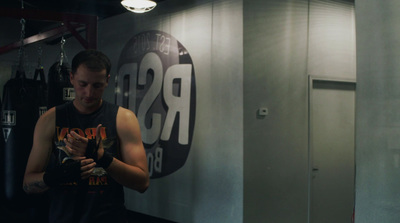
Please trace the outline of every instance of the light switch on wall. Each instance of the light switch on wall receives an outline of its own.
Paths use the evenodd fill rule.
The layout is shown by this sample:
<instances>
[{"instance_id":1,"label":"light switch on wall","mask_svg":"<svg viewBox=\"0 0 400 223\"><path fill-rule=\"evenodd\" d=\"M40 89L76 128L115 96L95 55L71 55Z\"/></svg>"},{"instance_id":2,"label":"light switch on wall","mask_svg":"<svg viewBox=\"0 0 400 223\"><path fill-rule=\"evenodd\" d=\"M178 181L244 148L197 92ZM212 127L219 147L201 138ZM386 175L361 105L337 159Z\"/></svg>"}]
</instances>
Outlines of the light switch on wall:
<instances>
[{"instance_id":1,"label":"light switch on wall","mask_svg":"<svg viewBox=\"0 0 400 223\"><path fill-rule=\"evenodd\" d=\"M260 116L264 116L268 115L268 108L259 108L258 111L258 115Z\"/></svg>"}]
</instances>

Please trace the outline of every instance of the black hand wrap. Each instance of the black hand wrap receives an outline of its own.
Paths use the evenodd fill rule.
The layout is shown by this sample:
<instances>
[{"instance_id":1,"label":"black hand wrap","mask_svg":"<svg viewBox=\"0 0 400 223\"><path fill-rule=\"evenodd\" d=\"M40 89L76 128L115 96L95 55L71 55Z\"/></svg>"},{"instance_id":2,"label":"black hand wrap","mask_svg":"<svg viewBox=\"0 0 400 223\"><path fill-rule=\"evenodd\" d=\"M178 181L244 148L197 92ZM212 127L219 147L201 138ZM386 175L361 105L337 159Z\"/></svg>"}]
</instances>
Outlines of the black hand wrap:
<instances>
[{"instance_id":1,"label":"black hand wrap","mask_svg":"<svg viewBox=\"0 0 400 223\"><path fill-rule=\"evenodd\" d=\"M69 159L60 165L46 171L43 177L43 180L46 185L50 187L58 186L63 184L72 183L80 181L81 177L80 175L81 173L81 165L80 161L75 160L71 159Z\"/></svg>"},{"instance_id":2,"label":"black hand wrap","mask_svg":"<svg viewBox=\"0 0 400 223\"><path fill-rule=\"evenodd\" d=\"M113 156L110 154L104 151L103 155L99 160L98 157L98 151L100 144L100 142L97 144L95 139L90 139L87 146L85 156L88 158L92 158L97 164L97 166L99 166L103 168L103 169L107 169L111 163L113 159Z\"/></svg>"},{"instance_id":3,"label":"black hand wrap","mask_svg":"<svg viewBox=\"0 0 400 223\"><path fill-rule=\"evenodd\" d=\"M110 165L113 160L113 156L110 154L104 151L103 155L97 162L98 166L103 167L103 169L107 169Z\"/></svg>"},{"instance_id":4,"label":"black hand wrap","mask_svg":"<svg viewBox=\"0 0 400 223\"><path fill-rule=\"evenodd\" d=\"M85 156L88 158L92 158L96 163L98 159L98 150L100 143L98 144L96 144L96 139L90 139L88 140L88 144L87 146Z\"/></svg>"}]
</instances>

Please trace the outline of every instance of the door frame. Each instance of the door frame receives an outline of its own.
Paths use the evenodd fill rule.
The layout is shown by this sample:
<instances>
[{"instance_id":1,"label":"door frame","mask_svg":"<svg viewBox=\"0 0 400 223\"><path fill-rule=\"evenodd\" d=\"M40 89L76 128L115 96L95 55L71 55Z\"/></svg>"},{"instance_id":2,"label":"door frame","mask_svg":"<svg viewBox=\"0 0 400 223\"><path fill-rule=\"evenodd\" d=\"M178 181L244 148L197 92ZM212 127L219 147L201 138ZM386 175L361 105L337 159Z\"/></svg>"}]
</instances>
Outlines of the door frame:
<instances>
[{"instance_id":1,"label":"door frame","mask_svg":"<svg viewBox=\"0 0 400 223\"><path fill-rule=\"evenodd\" d=\"M346 78L324 77L322 76L308 75L308 95L307 100L308 108L307 106L308 112L308 180L307 207L307 223L311 223L311 188L313 168L312 157L313 148L311 146L313 138L313 125L311 120L312 116L312 106L313 96L312 91L314 87L314 81L320 81L324 82L337 83L337 82L342 83L354 84L355 88L355 94L356 92L356 79Z\"/></svg>"}]
</instances>

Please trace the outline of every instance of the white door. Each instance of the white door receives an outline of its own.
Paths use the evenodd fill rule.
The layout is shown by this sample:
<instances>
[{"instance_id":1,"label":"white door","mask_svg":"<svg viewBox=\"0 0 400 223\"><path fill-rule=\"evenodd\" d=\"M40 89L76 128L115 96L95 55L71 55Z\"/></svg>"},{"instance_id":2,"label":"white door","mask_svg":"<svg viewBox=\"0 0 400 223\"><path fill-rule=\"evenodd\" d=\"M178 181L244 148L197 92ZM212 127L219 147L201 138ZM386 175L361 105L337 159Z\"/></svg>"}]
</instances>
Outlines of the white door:
<instances>
[{"instance_id":1,"label":"white door","mask_svg":"<svg viewBox=\"0 0 400 223\"><path fill-rule=\"evenodd\" d=\"M310 169L309 186L309 223L350 223L352 215L354 203L354 182L355 164L354 160L355 146L355 89L356 85L354 81L319 79L310 77L309 88L309 125L310 133L309 148L310 160L309 165Z\"/></svg>"}]
</instances>

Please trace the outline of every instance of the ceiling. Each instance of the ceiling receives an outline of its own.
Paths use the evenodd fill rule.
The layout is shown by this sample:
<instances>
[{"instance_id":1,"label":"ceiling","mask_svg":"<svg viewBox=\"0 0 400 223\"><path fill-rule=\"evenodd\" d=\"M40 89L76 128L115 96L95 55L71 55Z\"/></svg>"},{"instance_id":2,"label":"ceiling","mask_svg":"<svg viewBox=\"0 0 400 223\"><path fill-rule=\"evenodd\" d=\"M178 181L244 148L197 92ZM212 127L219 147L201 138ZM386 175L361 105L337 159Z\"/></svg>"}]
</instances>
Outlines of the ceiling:
<instances>
[{"instance_id":1,"label":"ceiling","mask_svg":"<svg viewBox=\"0 0 400 223\"><path fill-rule=\"evenodd\" d=\"M103 19L128 12L121 4L121 0L0 0L0 12L0 19L8 17L12 17L19 23L21 12L26 14L29 11L34 11L38 10L43 12L60 13L70 13L82 15L98 16L98 21ZM38 19L31 19L27 21L25 27L25 37L33 36L46 31L60 25L61 23L57 21L46 21ZM59 40L54 41L48 39L47 44L59 43ZM8 30L4 24L2 24L2 30ZM167 0L152 0L158 3ZM13 23L14 27L15 23Z\"/></svg>"},{"instance_id":2,"label":"ceiling","mask_svg":"<svg viewBox=\"0 0 400 223\"><path fill-rule=\"evenodd\" d=\"M68 13L86 14L93 15L97 15L101 19L120 14L128 11L120 4L121 0L0 0L0 7L20 9L24 6L24 9L32 9L48 11ZM158 2L164 1L166 0L152 0Z\"/></svg>"}]
</instances>

